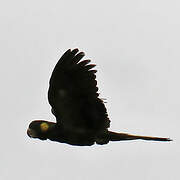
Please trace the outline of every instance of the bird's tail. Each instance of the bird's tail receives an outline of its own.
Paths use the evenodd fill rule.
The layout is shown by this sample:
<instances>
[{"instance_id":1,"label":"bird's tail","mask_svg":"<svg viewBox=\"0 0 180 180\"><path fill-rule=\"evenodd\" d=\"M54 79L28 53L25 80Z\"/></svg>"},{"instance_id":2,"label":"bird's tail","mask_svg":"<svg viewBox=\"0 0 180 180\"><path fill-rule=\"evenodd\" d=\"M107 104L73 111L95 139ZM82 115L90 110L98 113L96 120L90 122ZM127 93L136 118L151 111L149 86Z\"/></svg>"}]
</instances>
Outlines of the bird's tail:
<instances>
[{"instance_id":1,"label":"bird's tail","mask_svg":"<svg viewBox=\"0 0 180 180\"><path fill-rule=\"evenodd\" d=\"M110 142L111 141L116 141L131 140L135 140L139 139L144 140L159 141L173 141L169 138L154 137L148 136L144 136L132 135L124 133L117 133L109 131L108 134Z\"/></svg>"}]
</instances>

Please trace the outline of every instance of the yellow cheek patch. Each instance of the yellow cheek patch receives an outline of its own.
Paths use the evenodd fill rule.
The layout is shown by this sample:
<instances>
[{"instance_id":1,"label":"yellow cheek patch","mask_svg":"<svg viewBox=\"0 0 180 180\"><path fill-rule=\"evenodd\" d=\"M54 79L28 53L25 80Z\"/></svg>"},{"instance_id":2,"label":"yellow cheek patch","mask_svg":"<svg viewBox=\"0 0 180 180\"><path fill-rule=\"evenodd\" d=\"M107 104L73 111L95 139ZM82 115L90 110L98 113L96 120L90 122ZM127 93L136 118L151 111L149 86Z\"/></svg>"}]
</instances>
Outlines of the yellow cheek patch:
<instances>
[{"instance_id":1,"label":"yellow cheek patch","mask_svg":"<svg viewBox=\"0 0 180 180\"><path fill-rule=\"evenodd\" d=\"M48 123L44 122L40 124L40 128L42 132L46 132L49 128L49 127Z\"/></svg>"}]
</instances>

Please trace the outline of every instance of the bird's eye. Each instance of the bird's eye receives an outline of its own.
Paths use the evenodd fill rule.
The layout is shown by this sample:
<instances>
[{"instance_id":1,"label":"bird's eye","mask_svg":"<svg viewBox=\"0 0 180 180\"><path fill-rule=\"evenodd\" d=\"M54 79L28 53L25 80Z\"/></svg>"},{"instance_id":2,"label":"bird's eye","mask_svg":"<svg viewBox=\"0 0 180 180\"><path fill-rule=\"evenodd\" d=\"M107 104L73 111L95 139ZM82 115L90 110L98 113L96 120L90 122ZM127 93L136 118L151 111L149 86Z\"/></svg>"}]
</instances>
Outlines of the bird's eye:
<instances>
[{"instance_id":1,"label":"bird's eye","mask_svg":"<svg viewBox=\"0 0 180 180\"><path fill-rule=\"evenodd\" d=\"M43 121L40 125L40 128L42 132L46 132L49 128L49 127L48 123L44 122Z\"/></svg>"}]
</instances>

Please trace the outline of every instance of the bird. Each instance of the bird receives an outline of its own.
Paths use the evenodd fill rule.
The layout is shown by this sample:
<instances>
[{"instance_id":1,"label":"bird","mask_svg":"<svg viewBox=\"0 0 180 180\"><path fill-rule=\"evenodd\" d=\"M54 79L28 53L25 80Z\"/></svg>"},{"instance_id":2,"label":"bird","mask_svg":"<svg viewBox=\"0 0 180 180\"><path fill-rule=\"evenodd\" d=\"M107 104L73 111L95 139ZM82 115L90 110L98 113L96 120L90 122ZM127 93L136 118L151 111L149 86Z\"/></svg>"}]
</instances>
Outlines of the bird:
<instances>
[{"instance_id":1,"label":"bird","mask_svg":"<svg viewBox=\"0 0 180 180\"><path fill-rule=\"evenodd\" d=\"M78 48L72 49L74 50L69 49L63 54L55 66L49 81L48 98L49 103L51 107L51 111L56 119L56 123L43 120L33 120L29 125L27 131L27 135L32 138L37 138L41 140L48 140L71 145L80 146L90 146L95 144L102 145L108 144L111 141L142 140L163 141L171 141L170 138L155 137L134 135L126 133L122 133L110 131L108 129L110 126L110 122L105 105L104 99L100 98L99 95L96 78L96 73L97 71L93 68L97 65L91 63L91 60L82 60L86 53L78 51Z\"/></svg>"}]
</instances>

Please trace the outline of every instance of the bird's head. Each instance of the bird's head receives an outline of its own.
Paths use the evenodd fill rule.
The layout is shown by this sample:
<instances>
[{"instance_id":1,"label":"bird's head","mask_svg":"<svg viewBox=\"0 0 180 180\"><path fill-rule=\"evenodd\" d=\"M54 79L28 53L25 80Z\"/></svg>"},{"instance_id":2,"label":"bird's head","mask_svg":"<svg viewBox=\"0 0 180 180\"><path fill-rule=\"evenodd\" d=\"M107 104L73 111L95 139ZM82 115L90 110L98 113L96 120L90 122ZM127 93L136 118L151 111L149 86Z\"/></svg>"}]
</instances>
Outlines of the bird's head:
<instances>
[{"instance_id":1,"label":"bird's head","mask_svg":"<svg viewBox=\"0 0 180 180\"><path fill-rule=\"evenodd\" d=\"M55 125L55 123L42 120L36 120L32 121L29 125L29 126L27 130L27 135L32 138L37 138L42 140L46 140L48 137L49 132L50 132Z\"/></svg>"}]
</instances>

